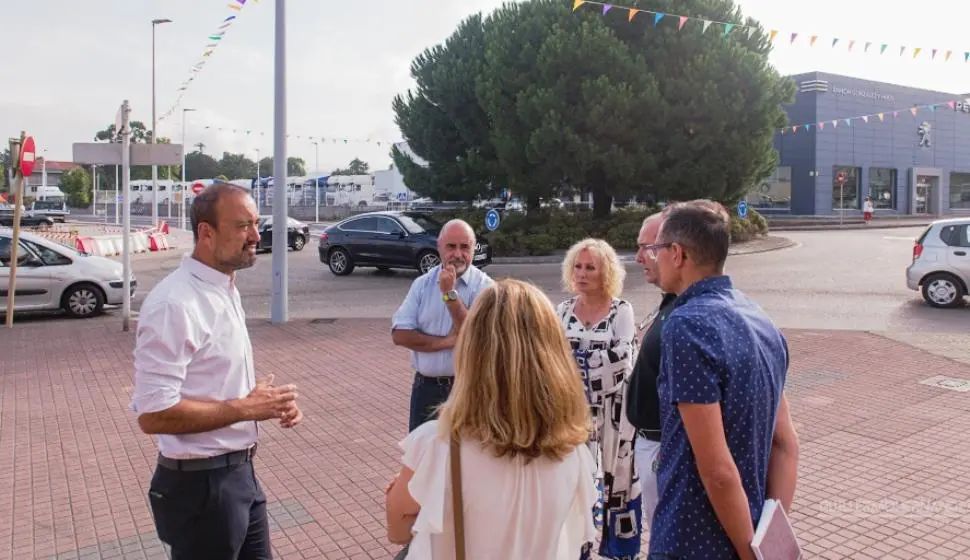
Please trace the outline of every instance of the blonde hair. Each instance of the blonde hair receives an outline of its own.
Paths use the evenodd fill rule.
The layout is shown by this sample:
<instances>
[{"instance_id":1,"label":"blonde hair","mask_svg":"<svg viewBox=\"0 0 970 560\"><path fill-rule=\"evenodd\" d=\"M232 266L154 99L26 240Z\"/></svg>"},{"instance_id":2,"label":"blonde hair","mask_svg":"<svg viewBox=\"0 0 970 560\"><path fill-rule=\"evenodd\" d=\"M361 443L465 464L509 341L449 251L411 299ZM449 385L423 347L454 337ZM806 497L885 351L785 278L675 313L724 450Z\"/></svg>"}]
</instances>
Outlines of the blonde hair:
<instances>
[{"instance_id":1,"label":"blonde hair","mask_svg":"<svg viewBox=\"0 0 970 560\"><path fill-rule=\"evenodd\" d=\"M606 295L612 298L619 297L623 290L626 271L613 247L605 241L600 239L587 238L575 243L567 252L562 265L562 285L567 292L575 294L575 287L573 281L574 267L580 253L587 250L597 261L602 274L603 288Z\"/></svg>"},{"instance_id":2,"label":"blonde hair","mask_svg":"<svg viewBox=\"0 0 970 560\"><path fill-rule=\"evenodd\" d=\"M483 291L476 299L462 326L454 352L455 380L451 394L440 410L439 419L442 436L474 440L491 449L497 457L523 456L530 460L541 456L560 461L589 438L590 417L580 373L551 301L535 285L507 278Z\"/></svg>"}]
</instances>

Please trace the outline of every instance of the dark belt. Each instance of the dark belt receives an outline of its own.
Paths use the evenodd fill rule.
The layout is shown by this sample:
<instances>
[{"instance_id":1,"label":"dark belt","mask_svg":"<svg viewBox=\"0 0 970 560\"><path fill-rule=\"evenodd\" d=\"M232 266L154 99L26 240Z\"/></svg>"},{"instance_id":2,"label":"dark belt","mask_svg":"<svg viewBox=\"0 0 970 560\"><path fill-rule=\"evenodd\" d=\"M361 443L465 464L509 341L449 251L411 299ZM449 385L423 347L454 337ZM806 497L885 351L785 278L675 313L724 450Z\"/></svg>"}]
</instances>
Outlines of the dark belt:
<instances>
[{"instance_id":1,"label":"dark belt","mask_svg":"<svg viewBox=\"0 0 970 560\"><path fill-rule=\"evenodd\" d=\"M228 467L250 462L256 454L256 443L251 448L207 458L189 459L173 459L165 457L159 454L157 464L170 470L181 471L202 471Z\"/></svg>"},{"instance_id":2,"label":"dark belt","mask_svg":"<svg viewBox=\"0 0 970 560\"><path fill-rule=\"evenodd\" d=\"M427 376L419 372L416 372L416 375L424 382L435 384L442 386L449 386L453 385L454 380L454 376Z\"/></svg>"},{"instance_id":3,"label":"dark belt","mask_svg":"<svg viewBox=\"0 0 970 560\"><path fill-rule=\"evenodd\" d=\"M657 430L637 429L637 436L651 441L657 442L661 442L661 431Z\"/></svg>"}]
</instances>

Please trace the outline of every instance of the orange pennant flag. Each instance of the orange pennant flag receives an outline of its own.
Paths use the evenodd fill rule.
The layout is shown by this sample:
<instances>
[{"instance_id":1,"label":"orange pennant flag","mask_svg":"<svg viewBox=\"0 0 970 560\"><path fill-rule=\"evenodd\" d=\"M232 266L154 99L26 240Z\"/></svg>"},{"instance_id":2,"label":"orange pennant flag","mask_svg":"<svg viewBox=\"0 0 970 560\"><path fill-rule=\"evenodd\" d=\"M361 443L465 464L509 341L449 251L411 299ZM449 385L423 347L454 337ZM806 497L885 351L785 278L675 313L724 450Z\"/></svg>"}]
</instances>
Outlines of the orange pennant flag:
<instances>
[{"instance_id":1,"label":"orange pennant flag","mask_svg":"<svg viewBox=\"0 0 970 560\"><path fill-rule=\"evenodd\" d=\"M914 49L914 51L913 58L917 58L920 53L922 49L918 47Z\"/></svg>"},{"instance_id":2,"label":"orange pennant flag","mask_svg":"<svg viewBox=\"0 0 970 560\"><path fill-rule=\"evenodd\" d=\"M771 29L770 34L769 42L773 42L774 39L778 33L778 31L776 30L772 30Z\"/></svg>"},{"instance_id":3,"label":"orange pennant flag","mask_svg":"<svg viewBox=\"0 0 970 560\"><path fill-rule=\"evenodd\" d=\"M818 37L817 35L813 35L810 40L810 46L814 46L815 43Z\"/></svg>"},{"instance_id":4,"label":"orange pennant flag","mask_svg":"<svg viewBox=\"0 0 970 560\"><path fill-rule=\"evenodd\" d=\"M952 50L947 50L945 57L945 61L947 61L950 59L952 52Z\"/></svg>"},{"instance_id":5,"label":"orange pennant flag","mask_svg":"<svg viewBox=\"0 0 970 560\"><path fill-rule=\"evenodd\" d=\"M884 113L879 113L878 116L881 122L885 121L884 120Z\"/></svg>"},{"instance_id":6,"label":"orange pennant flag","mask_svg":"<svg viewBox=\"0 0 970 560\"><path fill-rule=\"evenodd\" d=\"M629 14L628 21L632 22L636 15L636 14L640 12L640 10L632 8L629 9Z\"/></svg>"},{"instance_id":7,"label":"orange pennant flag","mask_svg":"<svg viewBox=\"0 0 970 560\"><path fill-rule=\"evenodd\" d=\"M574 2L573 11L577 10L579 7L585 3L585 0L575 0Z\"/></svg>"}]
</instances>

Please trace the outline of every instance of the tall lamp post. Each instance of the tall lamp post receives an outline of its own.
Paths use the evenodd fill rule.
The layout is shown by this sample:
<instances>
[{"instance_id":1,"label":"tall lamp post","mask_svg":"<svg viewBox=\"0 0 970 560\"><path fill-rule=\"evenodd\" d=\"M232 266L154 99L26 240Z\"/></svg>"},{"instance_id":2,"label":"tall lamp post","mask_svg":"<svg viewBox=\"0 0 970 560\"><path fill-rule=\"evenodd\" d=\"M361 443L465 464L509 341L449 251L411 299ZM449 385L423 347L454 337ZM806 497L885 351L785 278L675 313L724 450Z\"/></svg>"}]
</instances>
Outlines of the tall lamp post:
<instances>
[{"instance_id":1,"label":"tall lamp post","mask_svg":"<svg viewBox=\"0 0 970 560\"><path fill-rule=\"evenodd\" d=\"M319 186L318 182L319 168L319 141L310 141L315 147L315 165L314 174L315 176L313 181L315 192L315 222L319 224Z\"/></svg>"},{"instance_id":2,"label":"tall lamp post","mask_svg":"<svg viewBox=\"0 0 970 560\"><path fill-rule=\"evenodd\" d=\"M272 258L272 282L271 323L280 324L288 322L288 298L287 225L288 221L286 192L287 178L286 131L286 47L285 0L275 0L274 74L274 138L273 153L274 171Z\"/></svg>"},{"instance_id":3,"label":"tall lamp post","mask_svg":"<svg viewBox=\"0 0 970 560\"><path fill-rule=\"evenodd\" d=\"M185 230L186 226L186 196L187 190L185 189L186 179L186 153L185 149L186 133L186 113L194 111L196 109L186 108L182 108L182 143L183 147L182 154L181 177L180 206L180 229Z\"/></svg>"},{"instance_id":4,"label":"tall lamp post","mask_svg":"<svg viewBox=\"0 0 970 560\"><path fill-rule=\"evenodd\" d=\"M256 156L256 177L255 192L254 194L258 212L256 213L261 214L260 191L261 186L260 153L260 148L255 148Z\"/></svg>"},{"instance_id":5,"label":"tall lamp post","mask_svg":"<svg viewBox=\"0 0 970 560\"><path fill-rule=\"evenodd\" d=\"M156 49L155 32L156 26L173 22L169 19L161 18L152 20L152 117L151 144L157 144L156 131L157 126L156 105L156 88L155 55ZM152 165L152 188L153 194L152 217L153 225L157 225L158 221L158 200L157 169L157 165Z\"/></svg>"}]
</instances>

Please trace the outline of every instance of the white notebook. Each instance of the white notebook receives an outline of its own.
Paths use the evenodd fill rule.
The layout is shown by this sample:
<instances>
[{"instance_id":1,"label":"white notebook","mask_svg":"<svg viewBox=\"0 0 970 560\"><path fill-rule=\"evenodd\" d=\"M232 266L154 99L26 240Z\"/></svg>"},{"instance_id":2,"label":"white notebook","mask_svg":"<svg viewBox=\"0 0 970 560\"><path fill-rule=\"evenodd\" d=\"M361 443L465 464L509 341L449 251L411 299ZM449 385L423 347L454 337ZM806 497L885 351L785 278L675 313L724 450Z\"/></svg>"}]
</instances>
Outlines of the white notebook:
<instances>
[{"instance_id":1,"label":"white notebook","mask_svg":"<svg viewBox=\"0 0 970 560\"><path fill-rule=\"evenodd\" d=\"M765 503L751 546L757 560L799 560L803 558L794 530L780 502L774 499L768 499Z\"/></svg>"}]
</instances>

